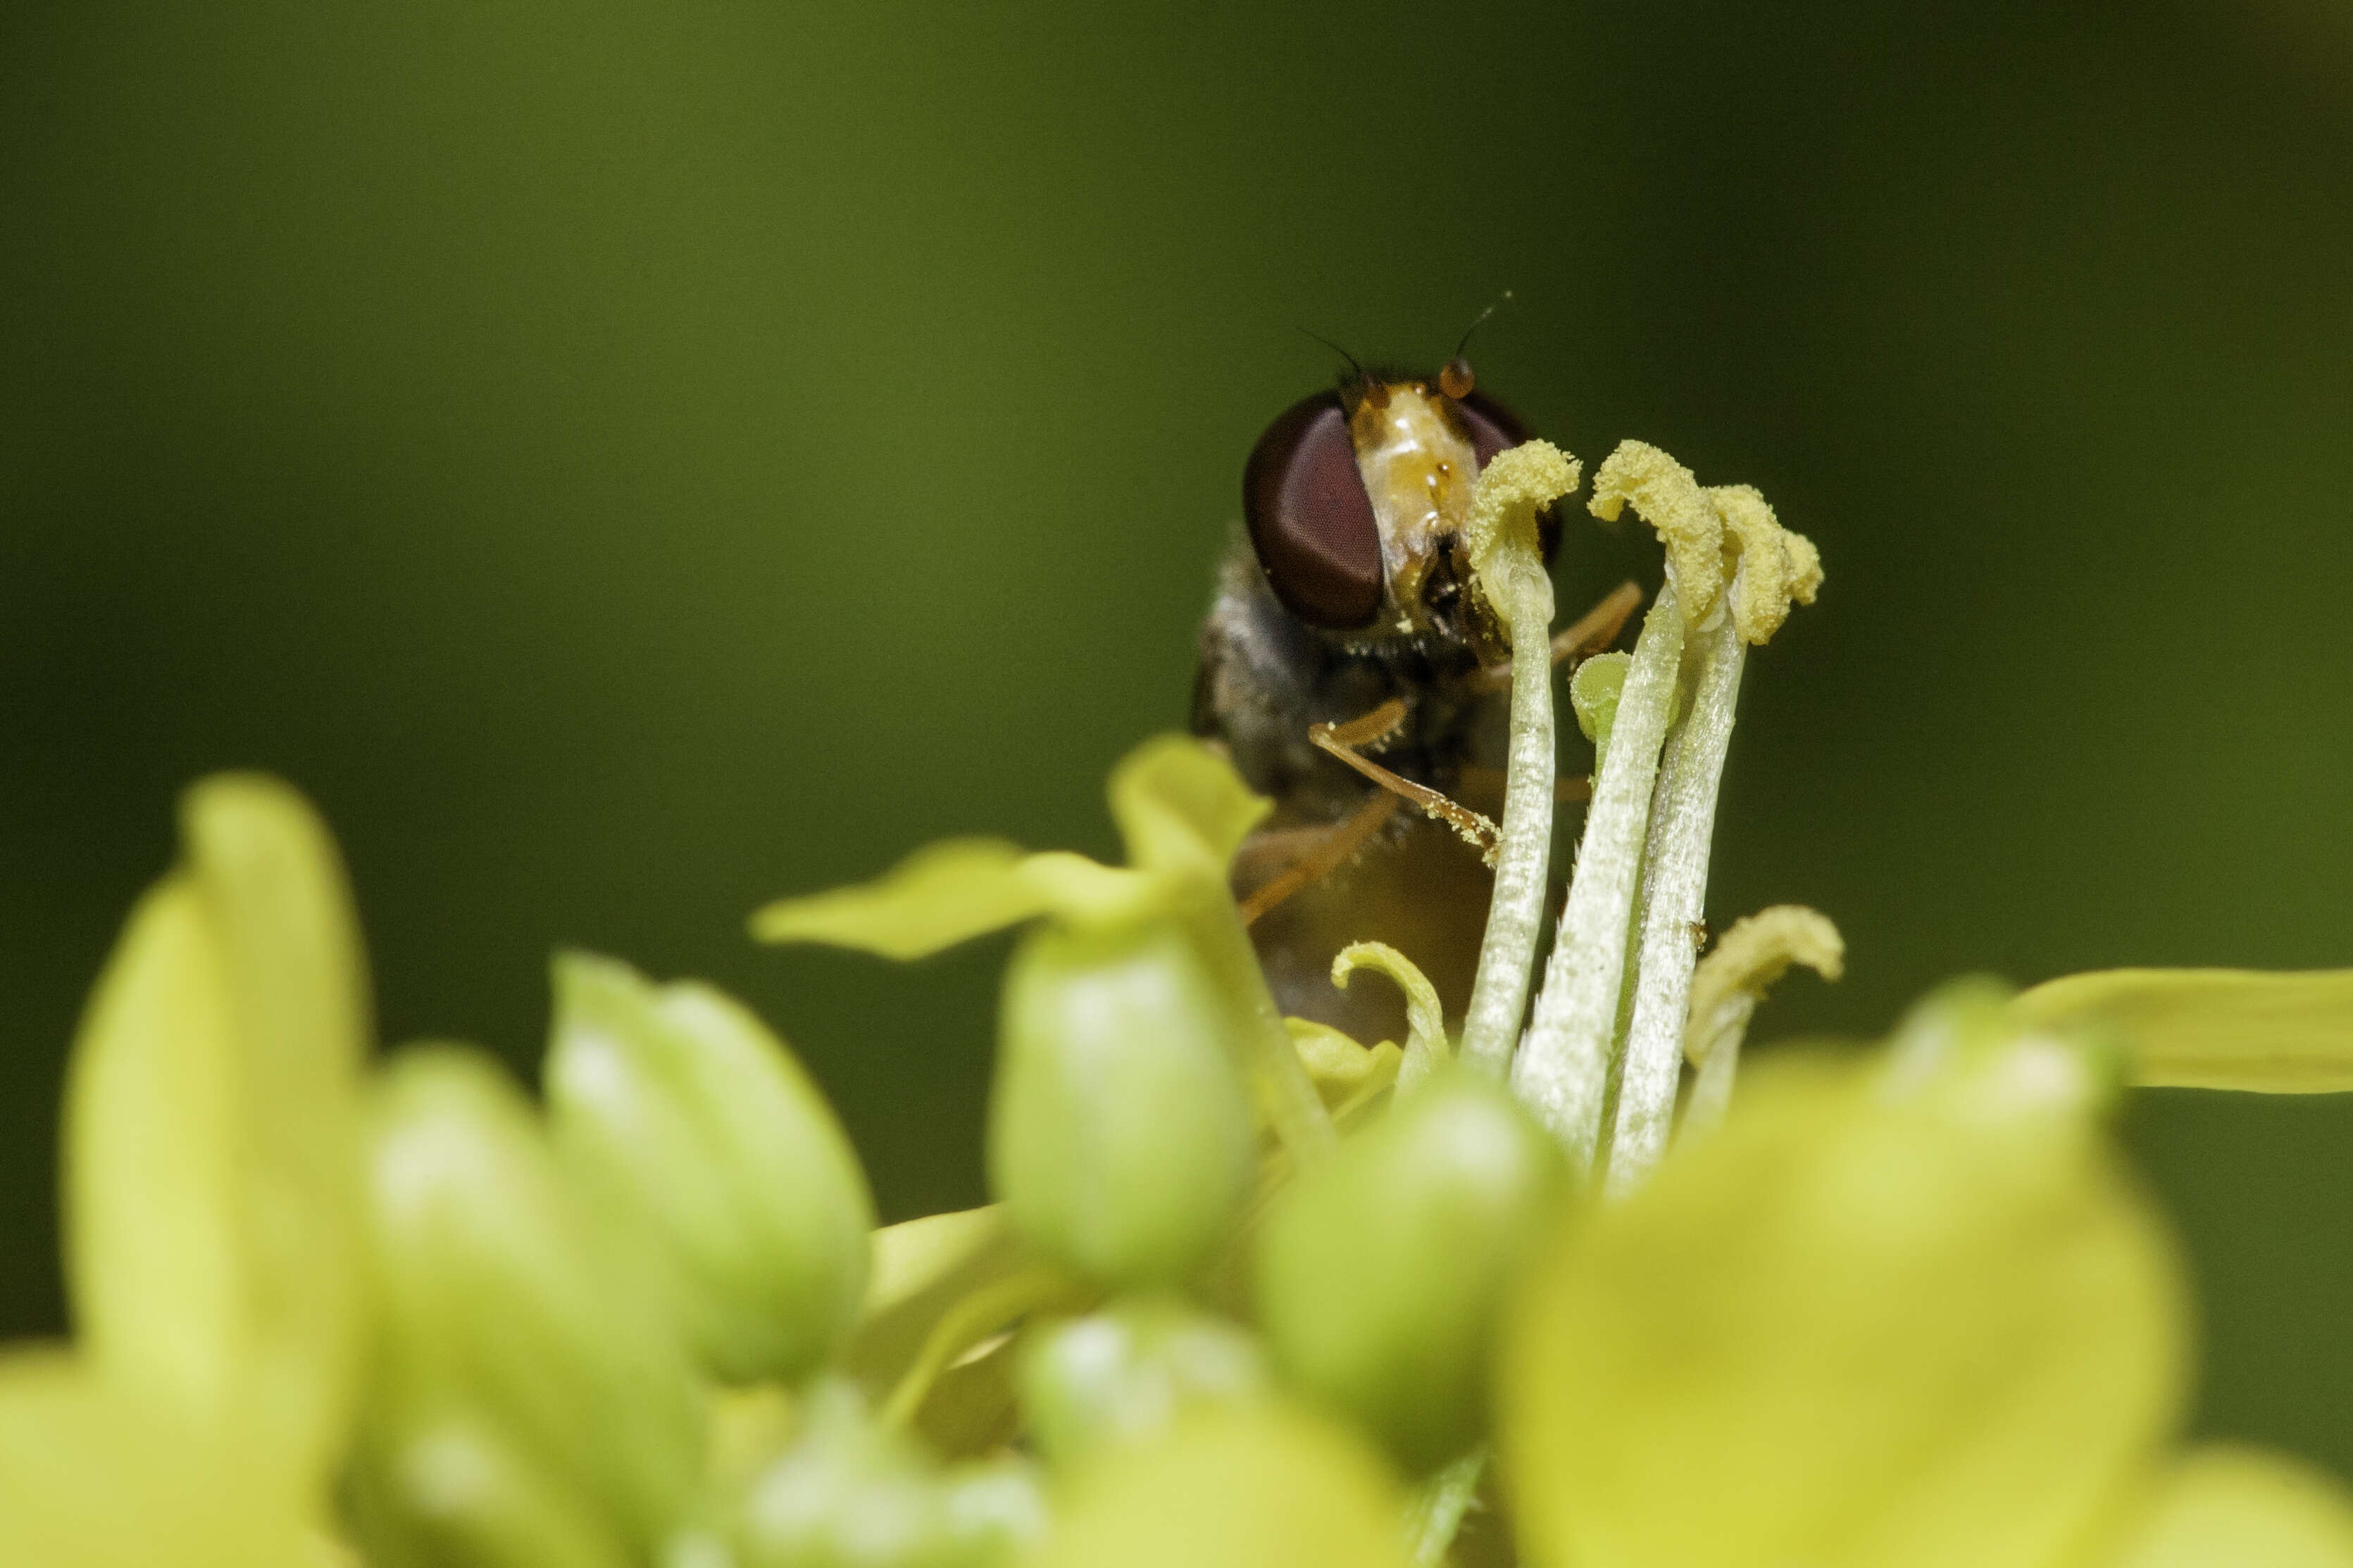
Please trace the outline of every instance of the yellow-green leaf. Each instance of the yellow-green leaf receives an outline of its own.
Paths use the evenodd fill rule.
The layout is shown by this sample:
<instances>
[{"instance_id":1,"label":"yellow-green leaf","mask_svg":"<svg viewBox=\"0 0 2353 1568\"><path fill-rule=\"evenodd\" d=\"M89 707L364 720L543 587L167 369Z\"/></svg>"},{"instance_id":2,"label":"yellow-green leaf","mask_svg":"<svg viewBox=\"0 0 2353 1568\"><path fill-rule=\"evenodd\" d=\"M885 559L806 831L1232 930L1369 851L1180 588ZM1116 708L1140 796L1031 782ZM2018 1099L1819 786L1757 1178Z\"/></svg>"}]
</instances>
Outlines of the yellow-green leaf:
<instances>
[{"instance_id":1,"label":"yellow-green leaf","mask_svg":"<svg viewBox=\"0 0 2353 1568\"><path fill-rule=\"evenodd\" d=\"M756 940L775 943L810 942L853 949L902 961L922 957L1041 914L1049 907L1043 894L1015 873L1024 853L1012 843L990 838L949 839L919 849L874 882L771 902L754 915L751 928Z\"/></svg>"},{"instance_id":2,"label":"yellow-green leaf","mask_svg":"<svg viewBox=\"0 0 2353 1568\"><path fill-rule=\"evenodd\" d=\"M178 1405L194 1419L224 1419L232 1407L284 1447L290 1462L317 1480L333 1465L353 1393L362 1322L355 1171L356 1080L369 1030L355 921L332 842L310 809L285 786L265 779L228 775L198 784L183 804L186 862L140 901L96 990L75 1046L65 1112L67 1252L77 1317L94 1363L105 1375Z\"/></svg>"},{"instance_id":3,"label":"yellow-green leaf","mask_svg":"<svg viewBox=\"0 0 2353 1568\"><path fill-rule=\"evenodd\" d=\"M1165 880L1061 850L1026 855L1009 842L985 838L950 839L924 847L873 882L773 902L754 915L754 938L770 943L814 942L869 952L902 962L923 958L975 938L1050 914L1073 923L1118 923L1148 912L1166 900Z\"/></svg>"},{"instance_id":4,"label":"yellow-green leaf","mask_svg":"<svg viewBox=\"0 0 2353 1568\"><path fill-rule=\"evenodd\" d=\"M2353 1568L2353 1498L2341 1483L2299 1462L2253 1449L2214 1446L2195 1449L2176 1463L2160 1483L2145 1520L2131 1533L2128 1547L2108 1562L2108 1568Z\"/></svg>"},{"instance_id":5,"label":"yellow-green leaf","mask_svg":"<svg viewBox=\"0 0 2353 1568\"><path fill-rule=\"evenodd\" d=\"M1394 1042L1383 1041L1367 1048L1342 1031L1309 1019L1290 1016L1284 1020L1286 1030L1308 1076L1327 1110L1336 1111L1389 1085L1398 1076L1404 1055ZM1261 1113L1271 1115L1270 1092L1263 1085L1253 1084L1254 1095L1261 1101Z\"/></svg>"},{"instance_id":6,"label":"yellow-green leaf","mask_svg":"<svg viewBox=\"0 0 2353 1568\"><path fill-rule=\"evenodd\" d=\"M915 1361L941 1320L965 1299L1032 1265L1034 1260L1012 1235L1002 1205L931 1215L876 1230L871 1237L871 1257L866 1295L841 1366L875 1402L886 1397Z\"/></svg>"},{"instance_id":7,"label":"yellow-green leaf","mask_svg":"<svg viewBox=\"0 0 2353 1568\"><path fill-rule=\"evenodd\" d=\"M1381 1463L1344 1430L1280 1407L1261 1405L1202 1411L1182 1423L1165 1439L1110 1454L1088 1471L1057 1518L1037 1563L1042 1568L1404 1568L1401 1500Z\"/></svg>"},{"instance_id":8,"label":"yellow-green leaf","mask_svg":"<svg viewBox=\"0 0 2353 1568\"><path fill-rule=\"evenodd\" d=\"M1107 785L1111 813L1123 836L1131 864L1138 868L1209 879L1222 886L1233 852L1271 808L1271 803L1250 791L1226 760L1200 740L1168 733L1145 742L1116 764Z\"/></svg>"},{"instance_id":9,"label":"yellow-green leaf","mask_svg":"<svg viewBox=\"0 0 2353 1568\"><path fill-rule=\"evenodd\" d=\"M1500 1373L1504 1452L1529 1561L1545 1568L1605 1563L1616 1568L2049 1568L2093 1523L2171 1429L2181 1399L2185 1308L2170 1241L2083 1117L1986 1118L1931 1092L1891 1097L1869 1072L1805 1062L1756 1074L1715 1137L1677 1153L1630 1199L1586 1209L1567 1226L1522 1300Z\"/></svg>"},{"instance_id":10,"label":"yellow-green leaf","mask_svg":"<svg viewBox=\"0 0 2353 1568\"><path fill-rule=\"evenodd\" d=\"M2353 969L2283 973L2211 969L2124 969L2061 977L2028 990L2010 1005L2030 1024L2100 1027L2112 1031L2127 1052L2135 1084L2292 1094L2353 1090Z\"/></svg>"}]
</instances>

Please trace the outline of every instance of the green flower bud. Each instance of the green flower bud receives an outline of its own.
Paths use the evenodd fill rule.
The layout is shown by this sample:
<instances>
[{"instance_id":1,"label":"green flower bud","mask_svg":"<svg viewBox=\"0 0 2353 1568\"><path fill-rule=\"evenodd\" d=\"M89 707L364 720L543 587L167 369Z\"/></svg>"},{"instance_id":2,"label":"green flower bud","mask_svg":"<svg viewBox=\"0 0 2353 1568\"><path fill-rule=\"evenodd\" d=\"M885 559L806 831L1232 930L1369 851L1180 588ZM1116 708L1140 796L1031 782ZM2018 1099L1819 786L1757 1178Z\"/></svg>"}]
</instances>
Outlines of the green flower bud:
<instances>
[{"instance_id":1,"label":"green flower bud","mask_svg":"<svg viewBox=\"0 0 2353 1568\"><path fill-rule=\"evenodd\" d=\"M1525 1251L1565 1191L1568 1169L1557 1147L1499 1084L1475 1071L1452 1068L1306 1175L1279 1199L1260 1233L1256 1261L1258 1310L1279 1369L1302 1389L1377 1434L1409 1466L1427 1467L1455 1456L1484 1430L1490 1352L1502 1306Z\"/></svg>"},{"instance_id":2,"label":"green flower bud","mask_svg":"<svg viewBox=\"0 0 2353 1568\"><path fill-rule=\"evenodd\" d=\"M873 1212L868 1187L849 1142L817 1088L778 1039L743 1006L709 986L687 982L656 988L624 963L569 953L555 961L556 1019L543 1076L552 1131L567 1168L603 1214L636 1233L702 1365L723 1381L797 1380L826 1363L853 1324L865 1282Z\"/></svg>"},{"instance_id":3,"label":"green flower bud","mask_svg":"<svg viewBox=\"0 0 2353 1568\"><path fill-rule=\"evenodd\" d=\"M484 1418L454 1410L431 1417L379 1421L368 1436L349 1490L350 1506L373 1563L386 1568L630 1568L638 1559L607 1518L587 1506L565 1479L549 1473Z\"/></svg>"},{"instance_id":4,"label":"green flower bud","mask_svg":"<svg viewBox=\"0 0 2353 1568\"><path fill-rule=\"evenodd\" d=\"M1405 1503L1381 1459L1352 1432L1271 1402L1264 1405L1202 1411L1184 1420L1162 1440L1121 1449L1084 1473L1059 1509L1054 1529L1034 1563L1042 1568L1404 1568L1409 1560L1402 1528Z\"/></svg>"},{"instance_id":5,"label":"green flower bud","mask_svg":"<svg viewBox=\"0 0 2353 1568\"><path fill-rule=\"evenodd\" d=\"M664 1536L691 1506L701 1471L703 1415L679 1337L566 1184L528 1101L493 1062L468 1049L413 1047L395 1058L375 1089L368 1131L367 1194L383 1317L378 1380L363 1446L401 1463L416 1411L477 1422L501 1453L561 1489L581 1519L600 1518L622 1539L646 1547ZM392 1477L378 1490L396 1504L417 1494Z\"/></svg>"},{"instance_id":6,"label":"green flower bud","mask_svg":"<svg viewBox=\"0 0 2353 1568\"><path fill-rule=\"evenodd\" d=\"M801 1432L792 1446L750 1484L743 1503L737 1534L743 1568L956 1568L988 1560L973 1537L981 1533L970 1523L960 1530L951 1516L948 1490L926 1454L899 1434L873 1421L854 1389L845 1383L826 1383L812 1390Z\"/></svg>"},{"instance_id":7,"label":"green flower bud","mask_svg":"<svg viewBox=\"0 0 2353 1568\"><path fill-rule=\"evenodd\" d=\"M2125 1055L2097 1024L2039 1026L2024 1021L2010 1005L2012 993L2003 983L1982 976L1958 979L1943 984L1907 1011L1891 1038L1882 1071L1886 1090L1898 1097L1930 1097L1954 1115L1995 1124L2043 1119L2073 1123L2113 1106L2126 1083Z\"/></svg>"},{"instance_id":8,"label":"green flower bud","mask_svg":"<svg viewBox=\"0 0 2353 1568\"><path fill-rule=\"evenodd\" d=\"M996 1568L1013 1562L1044 1538L1050 1516L1044 1486L1034 1464L1018 1457L1009 1457L949 1467L944 1479L944 1498L946 1531L958 1562L971 1568Z\"/></svg>"},{"instance_id":9,"label":"green flower bud","mask_svg":"<svg viewBox=\"0 0 2353 1568\"><path fill-rule=\"evenodd\" d=\"M260 776L228 774L204 781L183 797L183 862L139 902L97 988L74 1047L62 1138L66 1266L84 1352L101 1372L203 1422L256 1421L295 1469L320 1485L338 1468L360 1378L366 1332L354 1152L361 1066L371 1033L364 959L343 872L323 823L288 786Z\"/></svg>"},{"instance_id":10,"label":"green flower bud","mask_svg":"<svg viewBox=\"0 0 2353 1568\"><path fill-rule=\"evenodd\" d=\"M1237 1326L1172 1300L1145 1299L1124 1302L1102 1312L1064 1321L1041 1331L1024 1349L1020 1374L1023 1405L1037 1447L1053 1463L1064 1466L1108 1447L1158 1436L1187 1410L1202 1404L1253 1400L1265 1391L1268 1381L1263 1354L1255 1340Z\"/></svg>"},{"instance_id":11,"label":"green flower bud","mask_svg":"<svg viewBox=\"0 0 2353 1568\"><path fill-rule=\"evenodd\" d=\"M1043 925L1026 934L1009 963L1002 996L999 1056L990 1110L988 1160L992 1184L1022 1236L1049 1257L1092 1279L1116 1286L1162 1283L1186 1276L1229 1229L1251 1178L1254 1148L1250 1100L1228 1038L1236 1016L1193 946L1173 922L1152 921L1101 930Z\"/></svg>"}]
</instances>

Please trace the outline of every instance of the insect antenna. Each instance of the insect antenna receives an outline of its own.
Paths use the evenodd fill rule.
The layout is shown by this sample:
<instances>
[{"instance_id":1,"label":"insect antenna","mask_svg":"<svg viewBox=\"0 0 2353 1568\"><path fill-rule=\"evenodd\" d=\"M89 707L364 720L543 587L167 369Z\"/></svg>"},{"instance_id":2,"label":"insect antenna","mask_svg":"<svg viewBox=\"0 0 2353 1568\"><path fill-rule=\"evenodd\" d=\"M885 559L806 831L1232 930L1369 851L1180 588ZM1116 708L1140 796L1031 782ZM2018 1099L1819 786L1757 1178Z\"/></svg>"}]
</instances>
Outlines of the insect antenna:
<instances>
[{"instance_id":1,"label":"insect antenna","mask_svg":"<svg viewBox=\"0 0 2353 1568\"><path fill-rule=\"evenodd\" d=\"M1469 342L1478 328L1495 313L1501 305L1513 300L1514 291L1506 289L1472 321L1461 335L1452 357L1459 360L1464 355Z\"/></svg>"},{"instance_id":2,"label":"insect antenna","mask_svg":"<svg viewBox=\"0 0 2353 1568\"><path fill-rule=\"evenodd\" d=\"M1352 353L1337 342L1304 326L1295 329L1336 353L1347 363L1353 374L1353 380L1369 388L1377 384L1376 378L1369 373Z\"/></svg>"}]
</instances>

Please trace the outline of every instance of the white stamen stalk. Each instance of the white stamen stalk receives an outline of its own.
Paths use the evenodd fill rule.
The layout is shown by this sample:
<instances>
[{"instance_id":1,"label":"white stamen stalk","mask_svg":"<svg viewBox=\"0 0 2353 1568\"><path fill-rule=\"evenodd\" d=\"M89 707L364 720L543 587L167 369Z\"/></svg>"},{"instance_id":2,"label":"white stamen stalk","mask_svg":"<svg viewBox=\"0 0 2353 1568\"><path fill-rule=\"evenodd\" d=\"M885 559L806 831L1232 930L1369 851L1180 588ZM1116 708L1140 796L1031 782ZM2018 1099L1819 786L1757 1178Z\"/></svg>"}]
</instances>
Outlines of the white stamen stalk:
<instances>
[{"instance_id":1,"label":"white stamen stalk","mask_svg":"<svg viewBox=\"0 0 2353 1568\"><path fill-rule=\"evenodd\" d=\"M1644 1181L1665 1152L1674 1111L1704 899L1717 796L1745 661L1745 645L1722 605L1697 632L1696 675L1690 708L1669 736L1653 799L1642 879L1642 924L1634 968L1634 1001L1624 1053L1607 1178L1609 1193L1621 1196ZM1727 1052L1719 1091L1728 1096L1730 1063L1737 1052Z\"/></svg>"},{"instance_id":2,"label":"white stamen stalk","mask_svg":"<svg viewBox=\"0 0 2353 1568\"><path fill-rule=\"evenodd\" d=\"M1682 1055L1696 1067L1696 1077L1678 1136L1686 1142L1703 1137L1721 1121L1731 1099L1744 1034L1761 997L1794 963L1835 981L1842 971L1843 942L1834 925L1819 912L1801 906L1782 904L1744 918L1724 931L1689 981Z\"/></svg>"},{"instance_id":3,"label":"white stamen stalk","mask_svg":"<svg viewBox=\"0 0 2353 1568\"><path fill-rule=\"evenodd\" d=\"M1588 814L1567 904L1535 1014L1514 1065L1513 1084L1520 1099L1557 1137L1581 1168L1590 1168L1595 1154L1625 973L1632 910L1662 747L1672 707L1683 641L1683 621L1672 575L1647 616L1633 655Z\"/></svg>"},{"instance_id":4,"label":"white stamen stalk","mask_svg":"<svg viewBox=\"0 0 2353 1568\"><path fill-rule=\"evenodd\" d=\"M1555 794L1556 747L1549 633L1554 606L1551 584L1534 552L1506 548L1496 574L1505 595L1498 605L1510 626L1513 657L1506 787L1490 913L1464 1025L1462 1053L1466 1059L1500 1077L1507 1068L1526 1005L1547 879Z\"/></svg>"},{"instance_id":5,"label":"white stamen stalk","mask_svg":"<svg viewBox=\"0 0 2353 1568\"><path fill-rule=\"evenodd\" d=\"M1424 1481L1408 1505L1407 1537L1415 1568L1442 1568L1453 1542L1474 1500L1488 1457L1484 1444L1442 1468Z\"/></svg>"},{"instance_id":6,"label":"white stamen stalk","mask_svg":"<svg viewBox=\"0 0 2353 1568\"><path fill-rule=\"evenodd\" d=\"M1704 1137L1721 1122L1728 1109L1736 1078L1741 1048L1748 1018L1755 1011L1757 997L1744 995L1726 1005L1729 1009L1736 1009L1737 1016L1719 1016L1715 1047L1698 1068L1678 1136L1681 1140L1694 1141Z\"/></svg>"},{"instance_id":7,"label":"white stamen stalk","mask_svg":"<svg viewBox=\"0 0 2353 1568\"><path fill-rule=\"evenodd\" d=\"M1513 654L1506 783L1491 906L1462 1032L1461 1056L1498 1078L1505 1072L1526 1008L1548 872L1556 765L1549 632L1554 608L1553 588L1540 554L1537 512L1577 489L1577 462L1547 443L1535 439L1497 455L1479 475L1463 535L1480 585L1508 629Z\"/></svg>"}]
</instances>

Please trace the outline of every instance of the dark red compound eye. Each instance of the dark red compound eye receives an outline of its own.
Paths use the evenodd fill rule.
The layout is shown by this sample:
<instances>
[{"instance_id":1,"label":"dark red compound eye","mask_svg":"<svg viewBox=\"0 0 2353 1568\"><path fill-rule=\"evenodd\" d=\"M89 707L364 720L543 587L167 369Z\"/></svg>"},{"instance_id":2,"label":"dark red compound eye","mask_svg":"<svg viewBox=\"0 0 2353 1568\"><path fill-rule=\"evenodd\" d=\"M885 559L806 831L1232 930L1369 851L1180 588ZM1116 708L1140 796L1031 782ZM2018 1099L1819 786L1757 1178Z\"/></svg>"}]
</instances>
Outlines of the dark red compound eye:
<instances>
[{"instance_id":1,"label":"dark red compound eye","mask_svg":"<svg viewBox=\"0 0 2353 1568\"><path fill-rule=\"evenodd\" d=\"M1280 603L1310 626L1330 630L1354 630L1372 624L1381 607L1382 560L1378 528L1349 435L1346 415L1336 394L1325 393L1303 400L1277 417L1259 438L1247 461L1243 483L1245 519L1255 551Z\"/></svg>"},{"instance_id":2,"label":"dark red compound eye","mask_svg":"<svg viewBox=\"0 0 2353 1568\"><path fill-rule=\"evenodd\" d=\"M1477 465L1482 471L1499 452L1527 441L1532 434L1517 415L1484 393L1474 390L1455 401L1455 406L1471 438ZM1559 521L1556 508L1548 508L1538 515L1541 551L1547 564L1553 558L1559 534Z\"/></svg>"},{"instance_id":3,"label":"dark red compound eye","mask_svg":"<svg viewBox=\"0 0 2353 1568\"><path fill-rule=\"evenodd\" d=\"M1485 394L1475 390L1455 402L1470 436L1478 467L1482 469L1499 452L1529 440L1531 433L1516 415Z\"/></svg>"}]
</instances>

